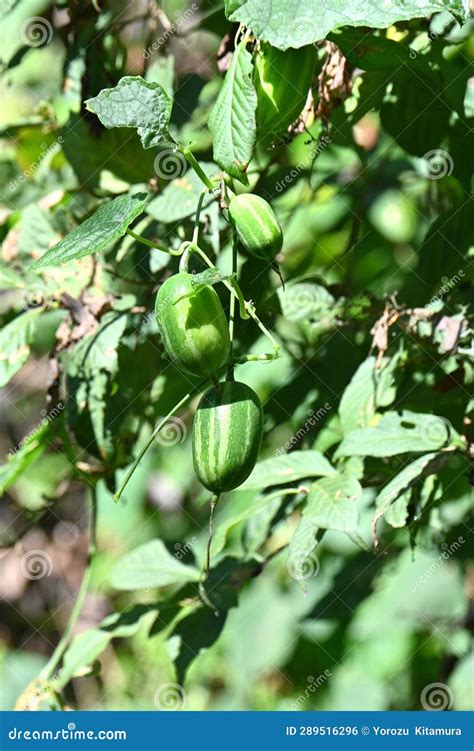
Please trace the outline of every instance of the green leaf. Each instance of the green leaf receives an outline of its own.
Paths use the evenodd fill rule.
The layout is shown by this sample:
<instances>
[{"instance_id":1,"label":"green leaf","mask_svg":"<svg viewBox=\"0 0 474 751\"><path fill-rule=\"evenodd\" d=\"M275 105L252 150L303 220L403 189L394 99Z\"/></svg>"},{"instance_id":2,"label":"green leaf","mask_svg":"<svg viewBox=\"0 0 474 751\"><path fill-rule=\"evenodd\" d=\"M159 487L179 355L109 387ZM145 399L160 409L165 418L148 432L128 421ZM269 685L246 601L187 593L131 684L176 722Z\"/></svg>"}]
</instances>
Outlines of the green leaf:
<instances>
[{"instance_id":1,"label":"green leaf","mask_svg":"<svg viewBox=\"0 0 474 751\"><path fill-rule=\"evenodd\" d=\"M410 50L407 45L388 39L379 33L365 29L346 27L329 35L328 39L337 45L353 67L359 68L365 71L370 70L381 70L397 68L403 63L412 65L416 62L410 56Z\"/></svg>"},{"instance_id":2,"label":"green leaf","mask_svg":"<svg viewBox=\"0 0 474 751\"><path fill-rule=\"evenodd\" d=\"M336 456L362 456L387 457L409 452L420 452L439 449L446 445L454 431L449 422L444 418L433 415L405 411L400 415L394 412L389 412L383 415L375 426L354 430L346 436L336 452Z\"/></svg>"},{"instance_id":3,"label":"green leaf","mask_svg":"<svg viewBox=\"0 0 474 751\"><path fill-rule=\"evenodd\" d=\"M171 585L181 585L191 581L199 581L200 573L197 568L182 563L176 558L170 554L161 540L152 540L123 556L114 566L110 578L112 586L119 590L151 589Z\"/></svg>"},{"instance_id":4,"label":"green leaf","mask_svg":"<svg viewBox=\"0 0 474 751\"><path fill-rule=\"evenodd\" d=\"M377 543L377 525L379 521L386 513L392 504L396 503L417 481L431 474L437 473L441 466L449 459L449 455L445 454L440 454L433 452L419 457L409 464L387 483L380 492L377 497L375 502L376 510L372 522L372 535Z\"/></svg>"},{"instance_id":5,"label":"green leaf","mask_svg":"<svg viewBox=\"0 0 474 751\"><path fill-rule=\"evenodd\" d=\"M66 686L72 678L90 673L94 662L105 649L113 638L128 638L136 633L149 613L156 614L156 609L150 606L138 605L125 613L112 613L101 623L99 628L90 629L76 636L65 653L62 666L58 676L53 679L54 686L58 688Z\"/></svg>"},{"instance_id":6,"label":"green leaf","mask_svg":"<svg viewBox=\"0 0 474 751\"><path fill-rule=\"evenodd\" d=\"M25 438L15 452L8 455L7 462L0 466L0 495L2 495L18 478L28 467L31 463L43 453L47 446L47 439L49 432L49 422L45 420Z\"/></svg>"},{"instance_id":7,"label":"green leaf","mask_svg":"<svg viewBox=\"0 0 474 751\"><path fill-rule=\"evenodd\" d=\"M86 101L87 108L98 116L103 125L107 128L120 127L136 128L144 148L149 148L157 145L167 137L172 105L172 101L161 85L154 82L147 82L139 76L135 77L127 76L121 79L116 87L102 90L99 95Z\"/></svg>"},{"instance_id":8,"label":"green leaf","mask_svg":"<svg viewBox=\"0 0 474 751\"><path fill-rule=\"evenodd\" d=\"M99 327L90 335L82 339L74 349L69 352L67 360L68 388L72 398L69 407L69 416L73 424L81 415L89 417L93 432L101 457L105 459L112 457L117 440L117 423L114 419L115 414L108 414L108 405L113 392L113 383L111 377L118 371L118 348L127 323L126 315L110 311L102 317Z\"/></svg>"},{"instance_id":9,"label":"green leaf","mask_svg":"<svg viewBox=\"0 0 474 751\"><path fill-rule=\"evenodd\" d=\"M143 212L146 201L145 193L121 196L101 205L93 215L87 219L62 240L51 248L34 264L33 268L39 268L50 265L58 265L98 252L104 251L125 234L127 229L137 216Z\"/></svg>"},{"instance_id":10,"label":"green leaf","mask_svg":"<svg viewBox=\"0 0 474 751\"><path fill-rule=\"evenodd\" d=\"M353 533L358 531L359 511L358 504L362 495L362 489L359 483L354 477L343 475L336 475L320 479L312 484L302 516L302 522L306 523L309 519L315 527L323 529L330 529Z\"/></svg>"},{"instance_id":11,"label":"green leaf","mask_svg":"<svg viewBox=\"0 0 474 751\"><path fill-rule=\"evenodd\" d=\"M260 490L273 485L289 484L307 478L335 474L336 470L332 467L330 463L320 452L312 450L297 451L258 462L248 479L240 486L239 490L246 490L251 489Z\"/></svg>"},{"instance_id":12,"label":"green leaf","mask_svg":"<svg viewBox=\"0 0 474 751\"><path fill-rule=\"evenodd\" d=\"M353 430L367 426L375 414L379 406L387 406L395 399L396 391L393 384L393 373L399 358L395 357L391 359L384 358L379 368L375 368L376 358L371 356L366 359L358 368L344 392L339 407L339 414L344 434L348 434Z\"/></svg>"},{"instance_id":13,"label":"green leaf","mask_svg":"<svg viewBox=\"0 0 474 751\"><path fill-rule=\"evenodd\" d=\"M201 180L194 170L190 169L184 175L173 180L165 187L161 193L148 204L146 210L148 214L158 221L165 223L175 223L181 220L194 215L196 210L200 194L202 193L203 187ZM217 164L211 162L199 162L200 166L208 177L215 175L218 170ZM203 208L207 207L214 199L210 193L204 197ZM176 164L178 164L179 158L175 153ZM172 158L170 155L170 163Z\"/></svg>"},{"instance_id":14,"label":"green leaf","mask_svg":"<svg viewBox=\"0 0 474 751\"><path fill-rule=\"evenodd\" d=\"M30 352L30 345L35 334L38 316L42 312L42 308L36 308L18 316L0 330L0 388L6 385L28 359Z\"/></svg>"},{"instance_id":15,"label":"green leaf","mask_svg":"<svg viewBox=\"0 0 474 751\"><path fill-rule=\"evenodd\" d=\"M227 173L244 183L249 184L245 172L252 157L256 136L256 126L255 115L257 103L257 96L252 80L252 73L253 69L251 55L246 49L246 42L244 41L238 45L233 54L231 63L217 100L209 116L209 127L213 137L214 159Z\"/></svg>"},{"instance_id":16,"label":"green leaf","mask_svg":"<svg viewBox=\"0 0 474 751\"><path fill-rule=\"evenodd\" d=\"M383 0L375 0L369 3L350 0L328 0L315 6L314 0L226 0L226 15L231 21L243 23L251 29L256 37L268 41L278 48L299 47L322 39L332 30L341 26L364 26L378 28L386 28L399 21L428 16L436 12L448 10L461 20L467 19L467 12L461 0L394 0L388 3Z\"/></svg>"}]
</instances>

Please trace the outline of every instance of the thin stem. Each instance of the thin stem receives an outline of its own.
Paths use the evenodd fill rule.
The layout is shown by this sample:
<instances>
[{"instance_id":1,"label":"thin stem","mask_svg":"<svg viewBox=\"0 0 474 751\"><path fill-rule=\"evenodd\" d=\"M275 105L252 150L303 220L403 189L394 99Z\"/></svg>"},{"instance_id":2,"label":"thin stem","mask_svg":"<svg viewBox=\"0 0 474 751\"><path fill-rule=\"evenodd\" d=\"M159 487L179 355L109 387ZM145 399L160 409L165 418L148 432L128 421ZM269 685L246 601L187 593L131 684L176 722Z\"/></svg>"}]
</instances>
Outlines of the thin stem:
<instances>
[{"instance_id":1,"label":"thin stem","mask_svg":"<svg viewBox=\"0 0 474 751\"><path fill-rule=\"evenodd\" d=\"M271 333L260 320L255 311L255 309L252 303L244 300L244 309L255 322L262 332L269 340L274 348L273 360L280 356L280 346ZM197 245L195 249L210 268L216 268L215 264L211 261L201 248L200 249ZM226 280L222 280L223 283L230 292L240 301L239 295L232 283Z\"/></svg>"},{"instance_id":2,"label":"thin stem","mask_svg":"<svg viewBox=\"0 0 474 751\"><path fill-rule=\"evenodd\" d=\"M160 250L169 254L176 256L181 255L181 249L175 250L163 244L151 241L134 232L128 228L126 231L128 235L129 235L137 241L151 248Z\"/></svg>"},{"instance_id":3,"label":"thin stem","mask_svg":"<svg viewBox=\"0 0 474 751\"><path fill-rule=\"evenodd\" d=\"M62 636L49 660L39 675L39 679L46 682L50 680L60 661L65 651L75 625L82 609L91 579L92 571L92 561L97 548L97 492L95 483L91 488L90 532L87 561L86 567L80 588L66 628Z\"/></svg>"},{"instance_id":4,"label":"thin stem","mask_svg":"<svg viewBox=\"0 0 474 751\"><path fill-rule=\"evenodd\" d=\"M187 393L170 411L158 424L154 430L149 440L142 449L133 463L119 489L115 494L113 498L115 502L119 501L122 494L140 462L160 431L169 419L197 393L201 390L202 386Z\"/></svg>"},{"instance_id":5,"label":"thin stem","mask_svg":"<svg viewBox=\"0 0 474 751\"><path fill-rule=\"evenodd\" d=\"M231 294L229 308L229 334L231 346L230 347L230 358L231 364L233 359L234 340L235 318L235 305L236 299L234 294ZM232 238L232 274L236 275L237 269L237 239L235 231ZM231 370L234 368L231 365Z\"/></svg>"},{"instance_id":6,"label":"thin stem","mask_svg":"<svg viewBox=\"0 0 474 751\"><path fill-rule=\"evenodd\" d=\"M215 186L203 170L189 148L190 147L180 147L180 151L184 156L190 166L195 172L209 191L214 191Z\"/></svg>"},{"instance_id":7,"label":"thin stem","mask_svg":"<svg viewBox=\"0 0 474 751\"><path fill-rule=\"evenodd\" d=\"M216 495L214 494L211 499L210 513L209 522L209 528L207 548L206 555L206 577L210 576L209 575L211 559L211 546L213 535L213 523L214 511L217 504L219 500L220 496L219 494Z\"/></svg>"},{"instance_id":8,"label":"thin stem","mask_svg":"<svg viewBox=\"0 0 474 751\"><path fill-rule=\"evenodd\" d=\"M199 226L200 216L204 199L208 191L204 190L200 194L196 210L192 241L193 244L198 244L199 232Z\"/></svg>"}]
</instances>

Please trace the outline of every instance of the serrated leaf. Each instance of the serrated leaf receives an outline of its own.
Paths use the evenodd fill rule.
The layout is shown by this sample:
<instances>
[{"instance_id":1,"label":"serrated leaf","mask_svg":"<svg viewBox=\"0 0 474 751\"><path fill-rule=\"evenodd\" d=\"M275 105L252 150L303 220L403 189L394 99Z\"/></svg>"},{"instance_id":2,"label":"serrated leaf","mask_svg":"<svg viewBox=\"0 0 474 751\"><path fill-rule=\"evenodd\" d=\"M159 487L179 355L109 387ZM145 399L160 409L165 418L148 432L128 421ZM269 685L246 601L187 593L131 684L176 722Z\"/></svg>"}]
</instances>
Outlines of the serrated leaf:
<instances>
[{"instance_id":1,"label":"serrated leaf","mask_svg":"<svg viewBox=\"0 0 474 751\"><path fill-rule=\"evenodd\" d=\"M323 529L331 529L350 533L357 532L359 516L358 504L362 495L362 489L358 481L353 477L338 474L333 476L323 478L312 484L302 516L302 521L310 520L315 527Z\"/></svg>"},{"instance_id":2,"label":"serrated leaf","mask_svg":"<svg viewBox=\"0 0 474 751\"><path fill-rule=\"evenodd\" d=\"M131 196L121 196L101 205L93 215L87 219L62 240L51 248L33 265L35 269L50 265L59 265L98 252L104 251L125 234L127 229L137 216L143 212L146 201L146 194L136 194Z\"/></svg>"},{"instance_id":3,"label":"serrated leaf","mask_svg":"<svg viewBox=\"0 0 474 751\"><path fill-rule=\"evenodd\" d=\"M148 204L146 210L148 214L158 221L165 223L175 223L195 214L199 198L203 188L201 180L191 168L184 175L173 180L165 187L161 193ZM217 165L212 162L200 162L200 166L208 177L215 175L218 170ZM203 208L207 207L213 200L213 196L209 193L204 197Z\"/></svg>"},{"instance_id":4,"label":"serrated leaf","mask_svg":"<svg viewBox=\"0 0 474 751\"><path fill-rule=\"evenodd\" d=\"M401 415L392 411L384 414L375 426L351 431L344 439L336 452L336 456L362 456L387 457L409 452L421 452L439 449L447 445L451 435L456 433L447 419L433 415L404 411Z\"/></svg>"},{"instance_id":5,"label":"serrated leaf","mask_svg":"<svg viewBox=\"0 0 474 751\"><path fill-rule=\"evenodd\" d=\"M320 452L312 450L297 451L258 462L247 480L238 490L246 490L251 489L260 490L273 485L288 484L302 479L335 474L335 470L330 463Z\"/></svg>"},{"instance_id":6,"label":"serrated leaf","mask_svg":"<svg viewBox=\"0 0 474 751\"><path fill-rule=\"evenodd\" d=\"M110 579L112 586L119 590L149 589L172 585L181 585L191 581L199 581L201 572L196 568L182 563L176 558L170 554L161 540L153 540L124 555L113 567Z\"/></svg>"},{"instance_id":7,"label":"serrated leaf","mask_svg":"<svg viewBox=\"0 0 474 751\"><path fill-rule=\"evenodd\" d=\"M36 308L18 316L1 329L0 334L0 388L6 385L27 360L30 353L30 344L34 336L38 317L42 310L41 308Z\"/></svg>"},{"instance_id":8,"label":"serrated leaf","mask_svg":"<svg viewBox=\"0 0 474 751\"><path fill-rule=\"evenodd\" d=\"M449 455L445 454L440 454L433 452L417 458L392 478L383 488L378 495L375 502L376 510L372 522L372 532L375 542L377 542L377 525L379 521L386 513L392 504L396 502L416 482L421 478L437 472L444 462L448 460Z\"/></svg>"},{"instance_id":9,"label":"serrated leaf","mask_svg":"<svg viewBox=\"0 0 474 751\"><path fill-rule=\"evenodd\" d=\"M136 128L144 148L149 148L157 145L167 137L169 123L171 115L172 101L161 85L155 82L147 82L141 77L124 76L119 82L116 87L102 90L97 96L86 101L87 108L98 116L101 122L106 128L121 127Z\"/></svg>"},{"instance_id":10,"label":"serrated leaf","mask_svg":"<svg viewBox=\"0 0 474 751\"><path fill-rule=\"evenodd\" d=\"M253 71L251 54L246 50L246 42L242 41L235 50L222 87L216 102L209 116L209 128L213 137L213 151L215 161L230 175L248 185L246 170L252 157L256 136L256 126L255 115L257 103L257 97L252 78Z\"/></svg>"},{"instance_id":11,"label":"serrated leaf","mask_svg":"<svg viewBox=\"0 0 474 751\"><path fill-rule=\"evenodd\" d=\"M375 28L386 28L399 21L428 16L434 13L448 10L460 20L466 20L467 13L462 0L392 0L389 4L384 0L374 0L370 3L350 0L328 0L315 6L314 0L226 0L226 15L232 21L241 23L250 28L257 38L267 41L279 48L298 47L323 39L330 31L342 26L363 26Z\"/></svg>"}]
</instances>

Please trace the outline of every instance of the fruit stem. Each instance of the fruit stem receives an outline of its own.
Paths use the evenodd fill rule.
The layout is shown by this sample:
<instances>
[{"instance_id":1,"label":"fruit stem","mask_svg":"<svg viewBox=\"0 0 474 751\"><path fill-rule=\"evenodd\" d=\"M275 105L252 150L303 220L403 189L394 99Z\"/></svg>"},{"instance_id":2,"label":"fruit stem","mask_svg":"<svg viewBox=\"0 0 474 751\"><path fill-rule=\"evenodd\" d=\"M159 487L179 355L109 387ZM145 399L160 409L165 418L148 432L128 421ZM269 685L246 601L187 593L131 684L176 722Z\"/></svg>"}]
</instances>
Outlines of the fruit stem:
<instances>
[{"instance_id":1,"label":"fruit stem","mask_svg":"<svg viewBox=\"0 0 474 751\"><path fill-rule=\"evenodd\" d=\"M280 346L269 330L265 326L261 321L255 311L254 305L250 302L244 300L240 291L238 292L236 288L237 284L235 280L231 283L223 278L222 282L226 287L239 301L239 302L245 311L255 322L262 332L270 341L274 349L271 359L277 359L280 355ZM217 268L214 264L199 246L193 248L203 259L210 268ZM266 355L264 359L269 359Z\"/></svg>"},{"instance_id":2,"label":"fruit stem","mask_svg":"<svg viewBox=\"0 0 474 751\"><path fill-rule=\"evenodd\" d=\"M203 190L200 195L199 198L196 210L192 241L193 244L197 245L199 237L199 226L200 216L204 199L207 194L208 190Z\"/></svg>"},{"instance_id":3,"label":"fruit stem","mask_svg":"<svg viewBox=\"0 0 474 751\"><path fill-rule=\"evenodd\" d=\"M234 339L235 317L235 294L230 294L229 315L229 326L230 348L231 374L233 370L233 353ZM235 231L232 237L232 274L235 275L237 271L237 239Z\"/></svg>"},{"instance_id":4,"label":"fruit stem","mask_svg":"<svg viewBox=\"0 0 474 751\"><path fill-rule=\"evenodd\" d=\"M208 177L203 170L192 153L189 147L180 147L181 152L184 156L190 166L194 171L209 191L214 191L215 186Z\"/></svg>"},{"instance_id":5,"label":"fruit stem","mask_svg":"<svg viewBox=\"0 0 474 751\"><path fill-rule=\"evenodd\" d=\"M97 547L97 495L96 484L91 485L90 533L88 551L87 562L78 594L65 630L62 636L49 660L42 670L39 675L39 679L46 682L50 680L65 651L75 625L82 609L91 579L92 571L92 563Z\"/></svg>"},{"instance_id":6,"label":"fruit stem","mask_svg":"<svg viewBox=\"0 0 474 751\"><path fill-rule=\"evenodd\" d=\"M213 521L214 511L217 504L219 500L220 496L219 494L214 494L211 499L210 511L209 524L209 528L207 548L206 555L206 577L210 576L209 575L211 559L211 546L213 535Z\"/></svg>"},{"instance_id":7,"label":"fruit stem","mask_svg":"<svg viewBox=\"0 0 474 751\"><path fill-rule=\"evenodd\" d=\"M129 235L137 241L151 248L160 250L169 254L176 256L181 255L181 249L175 250L163 244L151 241L150 241L128 228L126 231L128 235Z\"/></svg>"}]
</instances>

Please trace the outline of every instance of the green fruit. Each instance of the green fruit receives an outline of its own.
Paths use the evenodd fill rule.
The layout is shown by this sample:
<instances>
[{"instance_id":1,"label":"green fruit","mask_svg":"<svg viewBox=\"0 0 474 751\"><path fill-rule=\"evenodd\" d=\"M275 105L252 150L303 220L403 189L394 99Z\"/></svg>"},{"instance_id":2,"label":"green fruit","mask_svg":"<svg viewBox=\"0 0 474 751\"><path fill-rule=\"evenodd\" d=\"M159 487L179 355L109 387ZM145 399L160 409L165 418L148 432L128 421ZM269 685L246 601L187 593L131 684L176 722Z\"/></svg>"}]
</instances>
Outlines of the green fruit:
<instances>
[{"instance_id":1,"label":"green fruit","mask_svg":"<svg viewBox=\"0 0 474 751\"><path fill-rule=\"evenodd\" d=\"M274 212L270 205L260 196L248 193L239 195L232 199L229 206L229 214L240 241L249 254L272 263L276 255L281 249L283 242L282 230Z\"/></svg>"},{"instance_id":2,"label":"green fruit","mask_svg":"<svg viewBox=\"0 0 474 751\"><path fill-rule=\"evenodd\" d=\"M216 291L210 286L193 286L193 275L186 273L178 273L167 279L159 289L156 299L155 312L166 352L175 364L181 369L193 375L213 377L227 362L230 352L230 340L226 316Z\"/></svg>"},{"instance_id":3,"label":"green fruit","mask_svg":"<svg viewBox=\"0 0 474 751\"><path fill-rule=\"evenodd\" d=\"M204 394L199 404L194 418L192 438L194 469L199 481L215 495L237 488L249 476L257 460L263 432L263 413L260 401L255 392L245 384L240 382L227 381L216 385Z\"/></svg>"},{"instance_id":4,"label":"green fruit","mask_svg":"<svg viewBox=\"0 0 474 751\"><path fill-rule=\"evenodd\" d=\"M256 115L258 140L264 143L276 140L299 116L305 104L312 81L317 52L314 46L308 45L298 49L291 48L283 52L267 43L262 43L256 54L254 66L254 83L257 93L257 108Z\"/></svg>"}]
</instances>

